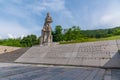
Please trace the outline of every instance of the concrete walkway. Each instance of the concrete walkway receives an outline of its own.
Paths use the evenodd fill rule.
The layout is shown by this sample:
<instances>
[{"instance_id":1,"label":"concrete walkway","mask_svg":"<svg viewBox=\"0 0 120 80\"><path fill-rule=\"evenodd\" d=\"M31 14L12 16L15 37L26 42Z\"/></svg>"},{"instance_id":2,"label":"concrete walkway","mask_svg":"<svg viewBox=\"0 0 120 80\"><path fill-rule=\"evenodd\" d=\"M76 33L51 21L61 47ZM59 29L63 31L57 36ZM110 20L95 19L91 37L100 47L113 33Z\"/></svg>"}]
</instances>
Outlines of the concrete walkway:
<instances>
[{"instance_id":1,"label":"concrete walkway","mask_svg":"<svg viewBox=\"0 0 120 80\"><path fill-rule=\"evenodd\" d=\"M34 65L19 64L7 63L0 63L0 80L103 80L105 71L104 69L92 68L71 68L55 67L42 67Z\"/></svg>"},{"instance_id":2,"label":"concrete walkway","mask_svg":"<svg viewBox=\"0 0 120 80\"><path fill-rule=\"evenodd\" d=\"M61 66L63 67L53 66L48 66L38 65L28 64L24 64L8 63L0 63L0 80L120 80L120 69L109 69L107 70L98 68L82 67L67 67Z\"/></svg>"}]
</instances>

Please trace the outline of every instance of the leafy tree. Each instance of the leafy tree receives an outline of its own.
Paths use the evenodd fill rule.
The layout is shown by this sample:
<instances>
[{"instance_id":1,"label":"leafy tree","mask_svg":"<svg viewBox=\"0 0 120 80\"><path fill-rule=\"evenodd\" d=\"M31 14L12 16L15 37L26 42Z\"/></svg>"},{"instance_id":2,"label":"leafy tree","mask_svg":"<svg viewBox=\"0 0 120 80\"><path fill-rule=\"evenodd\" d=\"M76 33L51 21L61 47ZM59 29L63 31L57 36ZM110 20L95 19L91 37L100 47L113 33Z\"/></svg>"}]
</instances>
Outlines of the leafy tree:
<instances>
[{"instance_id":1,"label":"leafy tree","mask_svg":"<svg viewBox=\"0 0 120 80\"><path fill-rule=\"evenodd\" d=\"M29 35L23 38L20 43L22 44L22 46L26 47L30 47L39 43L39 39L37 39L36 35L32 35L34 34L30 35Z\"/></svg>"},{"instance_id":2,"label":"leafy tree","mask_svg":"<svg viewBox=\"0 0 120 80\"><path fill-rule=\"evenodd\" d=\"M116 29L113 34L116 35L120 35L120 29Z\"/></svg>"},{"instance_id":3,"label":"leafy tree","mask_svg":"<svg viewBox=\"0 0 120 80\"><path fill-rule=\"evenodd\" d=\"M73 26L73 27L68 29L65 33L64 36L64 40L67 41L73 40L77 40L81 38L81 34L80 31L81 31L79 27L77 26Z\"/></svg>"},{"instance_id":4,"label":"leafy tree","mask_svg":"<svg viewBox=\"0 0 120 80\"><path fill-rule=\"evenodd\" d=\"M58 25L54 28L56 29L53 31L53 40L54 42L58 42L63 40L62 27L63 26Z\"/></svg>"},{"instance_id":5,"label":"leafy tree","mask_svg":"<svg viewBox=\"0 0 120 80\"><path fill-rule=\"evenodd\" d=\"M72 29L70 27L64 35L64 39L65 41L69 41L72 40Z\"/></svg>"},{"instance_id":6,"label":"leafy tree","mask_svg":"<svg viewBox=\"0 0 120 80\"><path fill-rule=\"evenodd\" d=\"M19 38L17 39L6 39L0 40L0 45L11 46L12 46L19 47L17 46L21 47L23 45L20 44L20 40L22 39Z\"/></svg>"}]
</instances>

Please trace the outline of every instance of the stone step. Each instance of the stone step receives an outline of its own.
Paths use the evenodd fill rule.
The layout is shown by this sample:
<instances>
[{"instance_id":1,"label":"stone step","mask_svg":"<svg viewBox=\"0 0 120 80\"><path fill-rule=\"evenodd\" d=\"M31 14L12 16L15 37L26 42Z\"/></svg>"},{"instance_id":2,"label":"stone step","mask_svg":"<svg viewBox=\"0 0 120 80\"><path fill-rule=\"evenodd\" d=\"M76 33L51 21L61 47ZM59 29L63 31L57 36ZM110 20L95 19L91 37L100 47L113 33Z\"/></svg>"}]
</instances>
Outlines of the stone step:
<instances>
[{"instance_id":1,"label":"stone step","mask_svg":"<svg viewBox=\"0 0 120 80\"><path fill-rule=\"evenodd\" d=\"M116 61L120 61L120 55L116 52L118 51L117 44L115 40L111 40L109 41L102 41L94 42L80 43L64 45L47 46L35 46L31 48L15 61L15 62L30 63L35 63L46 64L50 64L67 65L72 65L76 66L77 65L82 66L80 65L85 66L89 66L106 67L120 67L120 65L116 63ZM110 64L113 63L115 64Z\"/></svg>"}]
</instances>

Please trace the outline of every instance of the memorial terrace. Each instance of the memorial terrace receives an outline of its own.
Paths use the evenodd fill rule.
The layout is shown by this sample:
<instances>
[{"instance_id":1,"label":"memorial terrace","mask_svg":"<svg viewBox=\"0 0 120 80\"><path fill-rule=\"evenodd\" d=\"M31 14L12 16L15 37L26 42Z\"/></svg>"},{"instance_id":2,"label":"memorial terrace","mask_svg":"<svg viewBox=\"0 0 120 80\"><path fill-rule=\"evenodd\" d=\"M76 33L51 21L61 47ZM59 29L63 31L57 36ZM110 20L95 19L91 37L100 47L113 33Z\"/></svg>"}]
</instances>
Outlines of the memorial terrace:
<instances>
[{"instance_id":1,"label":"memorial terrace","mask_svg":"<svg viewBox=\"0 0 120 80\"><path fill-rule=\"evenodd\" d=\"M120 56L118 51L120 48L120 40L110 40L106 41L91 42L83 43L69 44L59 45L43 46L34 46L32 47L27 51L20 57L14 62L26 63L43 64L57 65L72 66L91 66L95 67L112 68L119 68L120 66Z\"/></svg>"}]
</instances>

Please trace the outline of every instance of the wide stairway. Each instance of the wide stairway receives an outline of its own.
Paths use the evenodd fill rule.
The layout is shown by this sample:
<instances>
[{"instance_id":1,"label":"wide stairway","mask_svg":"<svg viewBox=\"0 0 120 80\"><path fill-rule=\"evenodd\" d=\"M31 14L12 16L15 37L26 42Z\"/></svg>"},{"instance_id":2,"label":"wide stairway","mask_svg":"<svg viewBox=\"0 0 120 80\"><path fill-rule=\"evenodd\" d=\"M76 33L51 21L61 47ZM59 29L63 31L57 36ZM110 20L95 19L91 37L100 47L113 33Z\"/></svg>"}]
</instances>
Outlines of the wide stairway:
<instances>
[{"instance_id":1,"label":"wide stairway","mask_svg":"<svg viewBox=\"0 0 120 80\"><path fill-rule=\"evenodd\" d=\"M36 46L32 47L27 51L20 57L14 62L27 63L35 63L51 65L56 65L73 66L87 66L104 67L120 67L120 54L118 53L118 49L120 49L120 40L111 40L107 41L101 41L95 42L79 43L73 44L61 45L45 46Z\"/></svg>"}]
</instances>

